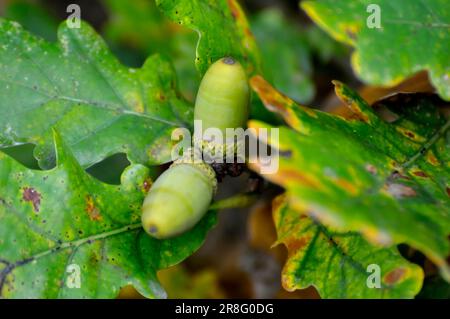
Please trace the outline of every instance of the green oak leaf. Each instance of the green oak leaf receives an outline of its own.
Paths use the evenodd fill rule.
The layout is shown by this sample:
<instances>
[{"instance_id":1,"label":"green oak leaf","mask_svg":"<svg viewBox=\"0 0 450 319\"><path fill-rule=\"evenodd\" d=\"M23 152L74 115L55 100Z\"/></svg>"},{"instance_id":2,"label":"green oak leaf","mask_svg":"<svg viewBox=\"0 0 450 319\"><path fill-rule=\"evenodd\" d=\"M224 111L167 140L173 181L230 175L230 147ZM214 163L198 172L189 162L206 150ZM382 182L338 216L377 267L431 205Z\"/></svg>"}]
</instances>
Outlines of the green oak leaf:
<instances>
[{"instance_id":1,"label":"green oak leaf","mask_svg":"<svg viewBox=\"0 0 450 319\"><path fill-rule=\"evenodd\" d=\"M196 65L201 74L205 72L210 64L225 56L232 56L240 60L250 74L259 71L260 61L259 52L256 46L255 40L249 28L247 20L243 11L236 0L156 0L156 4L168 18L179 24L194 30L198 33L199 37L196 55Z\"/></svg>"},{"instance_id":2,"label":"green oak leaf","mask_svg":"<svg viewBox=\"0 0 450 319\"><path fill-rule=\"evenodd\" d=\"M304 103L310 102L314 96L315 91L313 83L311 79L312 73L312 64L311 49L307 40L306 33L302 33L300 26L287 20L279 9L269 9L261 12L252 18L251 22L252 30L258 43L263 60L264 73L267 79L271 80L282 91L297 101Z\"/></svg>"},{"instance_id":3,"label":"green oak leaf","mask_svg":"<svg viewBox=\"0 0 450 319\"><path fill-rule=\"evenodd\" d=\"M261 11L251 18L251 28L261 52L264 75L267 79L275 84L281 91L299 102L304 103L311 101L315 94L314 84L312 79L313 67L313 56L318 56L320 63L326 64L333 58L343 57L346 48L340 43L336 41L314 24L304 29L297 23L286 18L280 9L271 8ZM265 109L258 98L252 99L251 118L274 124L280 123L280 119Z\"/></svg>"},{"instance_id":4,"label":"green oak leaf","mask_svg":"<svg viewBox=\"0 0 450 319\"><path fill-rule=\"evenodd\" d=\"M2 75L0 82L0 147L19 143L30 142L36 144L35 155L43 169L52 167L56 159L52 145L52 127L57 128L65 138L80 164L87 167L117 153L126 153L132 163L158 164L169 161L172 146L171 133L175 127L188 126L192 119L192 106L181 97L176 88L176 78L171 63L159 56L151 56L140 69L126 68L110 52L102 39L86 23L82 23L80 28L69 28L64 21L58 29L58 43L50 43L31 35L14 22L0 19L0 71Z\"/></svg>"},{"instance_id":5,"label":"green oak leaf","mask_svg":"<svg viewBox=\"0 0 450 319\"><path fill-rule=\"evenodd\" d=\"M280 9L274 8L268 8L251 17L251 28L261 52L264 75L268 80L274 83L280 91L301 103L307 103L314 98L315 90L312 78L313 74L313 57L318 57L318 62L324 65L335 59L342 58L347 55L347 48L342 44L336 41L317 26L311 25L306 27L288 19Z\"/></svg>"},{"instance_id":6,"label":"green oak leaf","mask_svg":"<svg viewBox=\"0 0 450 319\"><path fill-rule=\"evenodd\" d=\"M450 100L450 62L449 58L450 46L450 3L446 0L431 0L421 1L399 0L395 1L381 0L374 2L370 0L340 1L330 0L302 1L301 6L314 21L336 39L356 48L352 58L353 68L363 81L375 85L394 85L417 72L423 70L428 70L431 81L441 96L446 100ZM371 21L374 10L367 7L374 3L378 6L380 14L380 28L368 28L367 19Z\"/></svg>"},{"instance_id":7,"label":"green oak leaf","mask_svg":"<svg viewBox=\"0 0 450 319\"><path fill-rule=\"evenodd\" d=\"M279 127L279 143L275 139L267 141L280 150L279 167L275 173L263 175L288 190L289 204L292 208L307 213L339 231L359 231L372 242L387 245L395 243L406 243L420 250L439 266L444 277L450 281L450 269L446 259L450 251L448 236L450 232L450 171L449 132L450 122L429 99L409 97L410 102L404 105L397 101L391 110L398 118L390 124L379 118L367 103L353 91L341 83L335 82L337 96L354 112L352 118L348 119L311 109L296 103L276 90L260 76L254 76L250 83L268 109L280 114L290 127ZM248 126L255 129L271 127L261 122L251 120ZM258 172L260 164L251 164Z\"/></svg>"},{"instance_id":8,"label":"green oak leaf","mask_svg":"<svg viewBox=\"0 0 450 319\"><path fill-rule=\"evenodd\" d=\"M168 19L157 7L154 1L142 0L127 1L119 0L102 0L109 14L109 18L103 28L105 39L115 47L118 54L122 55L124 59L134 55L138 57L159 53L169 56L175 68L179 81L180 90L188 99L193 100L200 82L200 77L194 65L195 55L195 48L197 40L197 35L194 31L185 28Z\"/></svg>"},{"instance_id":9,"label":"green oak leaf","mask_svg":"<svg viewBox=\"0 0 450 319\"><path fill-rule=\"evenodd\" d=\"M424 275L420 267L405 260L399 253L395 247L391 248L372 246L359 234L350 232L342 233L331 231L313 219L292 209L286 204L285 196L281 195L274 200L274 220L278 235L277 243L283 243L288 251L288 258L282 272L282 283L284 288L289 291L306 288L312 285L316 288L322 298L412 298L420 291ZM379 275L379 282L375 276Z\"/></svg>"},{"instance_id":10,"label":"green oak leaf","mask_svg":"<svg viewBox=\"0 0 450 319\"><path fill-rule=\"evenodd\" d=\"M176 31L172 24L158 9L154 1L142 0L127 1L115 0L101 0L109 14L109 18L104 27L105 38L114 43L125 43L141 52L149 53L153 53L157 52L166 54L170 54L171 38Z\"/></svg>"},{"instance_id":11,"label":"green oak leaf","mask_svg":"<svg viewBox=\"0 0 450 319\"><path fill-rule=\"evenodd\" d=\"M148 177L148 168L139 164L130 165L122 175L120 185L109 185L101 182L84 172L58 134L54 134L57 159L57 166L49 171L29 170L0 151L0 297L11 298L113 298L117 296L121 287L132 284L145 297L165 297L165 292L157 281L156 272L160 269L167 268L179 262L194 252L202 243L208 230L215 224L215 213L211 212L192 230L178 237L168 240L156 240L146 234L140 223L141 204L152 182ZM79 271L79 288L72 286L77 283L73 271Z\"/></svg>"},{"instance_id":12,"label":"green oak leaf","mask_svg":"<svg viewBox=\"0 0 450 319\"><path fill-rule=\"evenodd\" d=\"M328 34L317 26L316 25L312 25L302 32L306 34L307 42L313 52L314 55L318 57L319 61L324 64L329 63L332 59L339 59L347 58L348 54L348 47L334 39Z\"/></svg>"}]
</instances>

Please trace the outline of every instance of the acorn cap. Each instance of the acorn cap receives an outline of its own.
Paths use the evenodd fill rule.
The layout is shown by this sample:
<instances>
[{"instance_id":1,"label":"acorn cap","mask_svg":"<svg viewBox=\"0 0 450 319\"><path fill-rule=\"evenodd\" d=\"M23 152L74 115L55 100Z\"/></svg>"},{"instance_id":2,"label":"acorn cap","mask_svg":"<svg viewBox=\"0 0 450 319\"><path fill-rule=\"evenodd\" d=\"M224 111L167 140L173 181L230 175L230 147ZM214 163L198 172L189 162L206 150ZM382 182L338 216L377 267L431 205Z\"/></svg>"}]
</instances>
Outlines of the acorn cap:
<instances>
[{"instance_id":1,"label":"acorn cap","mask_svg":"<svg viewBox=\"0 0 450 319\"><path fill-rule=\"evenodd\" d=\"M208 164L202 161L201 157L201 153L200 153L193 148L189 148L183 155L183 156L178 159L174 161L170 167L174 167L181 164L190 164L201 170L211 182L213 187L213 193L216 194L218 185L216 175L214 169Z\"/></svg>"}]
</instances>

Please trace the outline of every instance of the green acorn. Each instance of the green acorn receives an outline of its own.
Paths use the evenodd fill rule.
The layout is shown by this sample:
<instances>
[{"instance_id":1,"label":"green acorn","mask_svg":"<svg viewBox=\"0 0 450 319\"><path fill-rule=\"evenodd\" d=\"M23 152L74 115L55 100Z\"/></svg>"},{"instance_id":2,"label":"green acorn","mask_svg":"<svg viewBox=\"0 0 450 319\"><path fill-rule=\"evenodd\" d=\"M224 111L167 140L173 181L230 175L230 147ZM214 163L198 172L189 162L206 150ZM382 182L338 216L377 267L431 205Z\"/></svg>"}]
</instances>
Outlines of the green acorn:
<instances>
[{"instance_id":1,"label":"green acorn","mask_svg":"<svg viewBox=\"0 0 450 319\"><path fill-rule=\"evenodd\" d=\"M214 170L208 165L203 162L194 159L196 151L191 148L182 158L178 160L155 181L145 199L143 206L142 223L146 232L152 236L159 239L169 238L180 234L190 229L204 216L208 209L217 187L217 180ZM245 126L248 116L249 89L246 74L240 63L229 56L216 62L208 69L201 82L196 101L194 116L195 120L201 120L203 129L212 128L218 128L225 138L226 128L239 128ZM200 148L215 152L220 151L224 156L226 152L234 152L235 149L224 151L235 145L231 144L216 143L200 140Z\"/></svg>"},{"instance_id":2,"label":"green acorn","mask_svg":"<svg viewBox=\"0 0 450 319\"><path fill-rule=\"evenodd\" d=\"M156 238L161 239L169 238L180 234L190 229L204 216L208 209L217 187L217 183L214 170L208 165L204 163L194 163L185 157L177 161L156 180L144 201L143 207L142 222L144 228L147 233Z\"/></svg>"},{"instance_id":3,"label":"green acorn","mask_svg":"<svg viewBox=\"0 0 450 319\"><path fill-rule=\"evenodd\" d=\"M226 128L238 128L245 127L249 112L249 87L247 77L245 71L239 62L230 57L225 57L212 64L205 74L201 82L196 99L194 115L194 120L202 120L202 135L205 130L209 128L216 128L220 130L225 138L226 134ZM202 140L198 140L194 134L194 142L203 148L213 152L220 152L225 153L229 151L234 151L235 146L231 145L223 145L223 141L221 143ZM230 143L230 140L224 143Z\"/></svg>"}]
</instances>

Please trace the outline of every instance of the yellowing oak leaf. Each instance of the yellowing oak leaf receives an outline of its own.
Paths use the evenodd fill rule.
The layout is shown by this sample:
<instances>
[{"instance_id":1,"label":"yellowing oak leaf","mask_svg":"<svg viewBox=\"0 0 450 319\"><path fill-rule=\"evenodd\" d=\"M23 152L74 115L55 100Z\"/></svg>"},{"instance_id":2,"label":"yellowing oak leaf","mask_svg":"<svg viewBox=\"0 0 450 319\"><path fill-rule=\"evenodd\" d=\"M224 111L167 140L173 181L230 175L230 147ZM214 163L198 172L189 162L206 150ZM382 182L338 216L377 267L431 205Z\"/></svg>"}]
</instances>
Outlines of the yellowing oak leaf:
<instances>
[{"instance_id":1,"label":"yellowing oak leaf","mask_svg":"<svg viewBox=\"0 0 450 319\"><path fill-rule=\"evenodd\" d=\"M316 288L322 298L412 298L420 291L423 279L423 272L421 268L403 259L395 247L387 248L372 245L356 232L348 232L342 233L329 230L317 221L292 209L286 203L284 194L274 199L273 216L278 235L278 243L283 243L288 251L288 257L282 273L282 283L285 289L289 290L302 289L312 285Z\"/></svg>"},{"instance_id":2,"label":"yellowing oak leaf","mask_svg":"<svg viewBox=\"0 0 450 319\"><path fill-rule=\"evenodd\" d=\"M279 141L267 141L281 150L278 172L263 175L270 180L284 187L288 192L288 201L291 208L315 217L324 224L340 231L357 231L373 242L381 244L406 243L420 250L439 266L444 277L450 281L450 269L446 259L449 253L450 215L450 171L449 132L450 122L429 99L421 95L413 96L403 105L398 102L388 106L397 118L391 123L385 122L376 115L369 105L354 92L340 82L334 82L337 96L352 110L353 116L349 119L311 109L296 103L273 88L260 75L252 78L251 85L267 107L282 116L290 127L279 127ZM271 127L262 122L250 121L249 126L256 129ZM258 165L254 163L253 168L258 171Z\"/></svg>"}]
</instances>

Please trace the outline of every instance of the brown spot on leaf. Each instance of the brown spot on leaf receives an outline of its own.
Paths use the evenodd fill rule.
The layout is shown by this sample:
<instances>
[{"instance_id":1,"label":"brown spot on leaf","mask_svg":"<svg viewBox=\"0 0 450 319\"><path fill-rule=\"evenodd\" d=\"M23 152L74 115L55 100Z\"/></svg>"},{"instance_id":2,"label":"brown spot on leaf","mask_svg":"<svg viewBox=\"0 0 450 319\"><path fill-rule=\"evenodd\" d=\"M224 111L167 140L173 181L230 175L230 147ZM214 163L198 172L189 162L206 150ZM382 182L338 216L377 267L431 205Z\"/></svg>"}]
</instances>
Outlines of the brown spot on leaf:
<instances>
[{"instance_id":1,"label":"brown spot on leaf","mask_svg":"<svg viewBox=\"0 0 450 319\"><path fill-rule=\"evenodd\" d=\"M415 138L415 134L413 132L409 131L405 131L405 135L409 137L414 139Z\"/></svg>"},{"instance_id":2,"label":"brown spot on leaf","mask_svg":"<svg viewBox=\"0 0 450 319\"><path fill-rule=\"evenodd\" d=\"M396 198L411 197L417 196L416 195L416 191L412 188L408 186L406 186L402 184L390 183L392 184L387 184L386 189L389 194Z\"/></svg>"},{"instance_id":3,"label":"brown spot on leaf","mask_svg":"<svg viewBox=\"0 0 450 319\"><path fill-rule=\"evenodd\" d=\"M244 29L244 32L247 37L253 37L253 35L250 29L248 27Z\"/></svg>"},{"instance_id":4,"label":"brown spot on leaf","mask_svg":"<svg viewBox=\"0 0 450 319\"><path fill-rule=\"evenodd\" d=\"M446 187L446 191L448 196L450 197L450 188L448 187Z\"/></svg>"},{"instance_id":5,"label":"brown spot on leaf","mask_svg":"<svg viewBox=\"0 0 450 319\"><path fill-rule=\"evenodd\" d=\"M365 168L370 174L375 175L377 174L377 168L375 166L371 164L367 164L365 167Z\"/></svg>"},{"instance_id":6,"label":"brown spot on leaf","mask_svg":"<svg viewBox=\"0 0 450 319\"><path fill-rule=\"evenodd\" d=\"M152 182L150 178L147 178L143 183L143 188L145 193L147 193L150 189L152 185Z\"/></svg>"},{"instance_id":7,"label":"brown spot on leaf","mask_svg":"<svg viewBox=\"0 0 450 319\"><path fill-rule=\"evenodd\" d=\"M89 257L89 263L93 265L97 264L100 260L99 255L98 257L96 253L92 253Z\"/></svg>"},{"instance_id":8,"label":"brown spot on leaf","mask_svg":"<svg viewBox=\"0 0 450 319\"><path fill-rule=\"evenodd\" d=\"M431 150L429 150L426 155L426 158L428 162L434 166L438 166L439 165L439 161Z\"/></svg>"},{"instance_id":9,"label":"brown spot on leaf","mask_svg":"<svg viewBox=\"0 0 450 319\"><path fill-rule=\"evenodd\" d=\"M347 98L349 97L342 96L341 98L344 103L350 108L353 113L353 114L351 117L351 119L358 120L367 123L369 123L369 118L366 114L362 112L360 108L354 100Z\"/></svg>"},{"instance_id":10,"label":"brown spot on leaf","mask_svg":"<svg viewBox=\"0 0 450 319\"><path fill-rule=\"evenodd\" d=\"M228 0L228 5L230 9L232 15L235 19L239 19L240 17L240 10L238 6L236 4L235 0Z\"/></svg>"},{"instance_id":11,"label":"brown spot on leaf","mask_svg":"<svg viewBox=\"0 0 450 319\"><path fill-rule=\"evenodd\" d=\"M335 182L339 187L352 194L352 195L356 195L358 192L358 190L356 186L345 179L339 178L335 180Z\"/></svg>"},{"instance_id":12,"label":"brown spot on leaf","mask_svg":"<svg viewBox=\"0 0 450 319\"><path fill-rule=\"evenodd\" d=\"M427 178L428 176L425 172L421 171L415 171L412 173L416 176Z\"/></svg>"},{"instance_id":13,"label":"brown spot on leaf","mask_svg":"<svg viewBox=\"0 0 450 319\"><path fill-rule=\"evenodd\" d=\"M33 206L33 208L35 212L39 212L40 208L41 198L41 194L38 192L33 188L25 187L23 190L23 200L25 200L27 202L31 202Z\"/></svg>"},{"instance_id":14,"label":"brown spot on leaf","mask_svg":"<svg viewBox=\"0 0 450 319\"><path fill-rule=\"evenodd\" d=\"M332 82L334 85L336 94L339 98L353 113L353 114L350 119L353 119L361 121L366 123L370 123L370 121L368 115L363 112L358 104L358 102L346 94L344 90L344 86L341 82L334 80Z\"/></svg>"},{"instance_id":15,"label":"brown spot on leaf","mask_svg":"<svg viewBox=\"0 0 450 319\"><path fill-rule=\"evenodd\" d=\"M158 99L161 101L165 101L166 98L164 94L162 93L164 92L159 92L158 95Z\"/></svg>"},{"instance_id":16,"label":"brown spot on leaf","mask_svg":"<svg viewBox=\"0 0 450 319\"><path fill-rule=\"evenodd\" d=\"M129 105L131 105L134 111L141 113L142 113L145 111L145 107L143 102L140 96L135 92L129 91L126 95L126 100L128 101Z\"/></svg>"},{"instance_id":17,"label":"brown spot on leaf","mask_svg":"<svg viewBox=\"0 0 450 319\"><path fill-rule=\"evenodd\" d=\"M421 142L425 142L426 139L425 138L410 130L406 128L400 126L396 126L396 130L401 133L401 134L414 141Z\"/></svg>"},{"instance_id":18,"label":"brown spot on leaf","mask_svg":"<svg viewBox=\"0 0 450 319\"><path fill-rule=\"evenodd\" d=\"M399 171L395 170L397 171L394 171L391 175L392 179L403 179L408 180L412 179L410 177L403 174Z\"/></svg>"},{"instance_id":19,"label":"brown spot on leaf","mask_svg":"<svg viewBox=\"0 0 450 319\"><path fill-rule=\"evenodd\" d=\"M396 268L388 273L384 278L384 282L391 285L396 283L401 280L406 273L406 269L402 268Z\"/></svg>"},{"instance_id":20,"label":"brown spot on leaf","mask_svg":"<svg viewBox=\"0 0 450 319\"><path fill-rule=\"evenodd\" d=\"M349 38L355 42L356 42L357 36L354 28L347 28L346 27L345 32Z\"/></svg>"},{"instance_id":21,"label":"brown spot on leaf","mask_svg":"<svg viewBox=\"0 0 450 319\"><path fill-rule=\"evenodd\" d=\"M94 221L99 221L103 218L102 217L100 213L100 210L96 207L93 199L92 196L88 195L86 197L86 205L85 210L88 214L90 219Z\"/></svg>"},{"instance_id":22,"label":"brown spot on leaf","mask_svg":"<svg viewBox=\"0 0 450 319\"><path fill-rule=\"evenodd\" d=\"M310 241L310 237L303 237L299 238L290 238L284 242L286 246L288 251L288 255L291 256L297 252L299 250L307 246Z\"/></svg>"}]
</instances>

